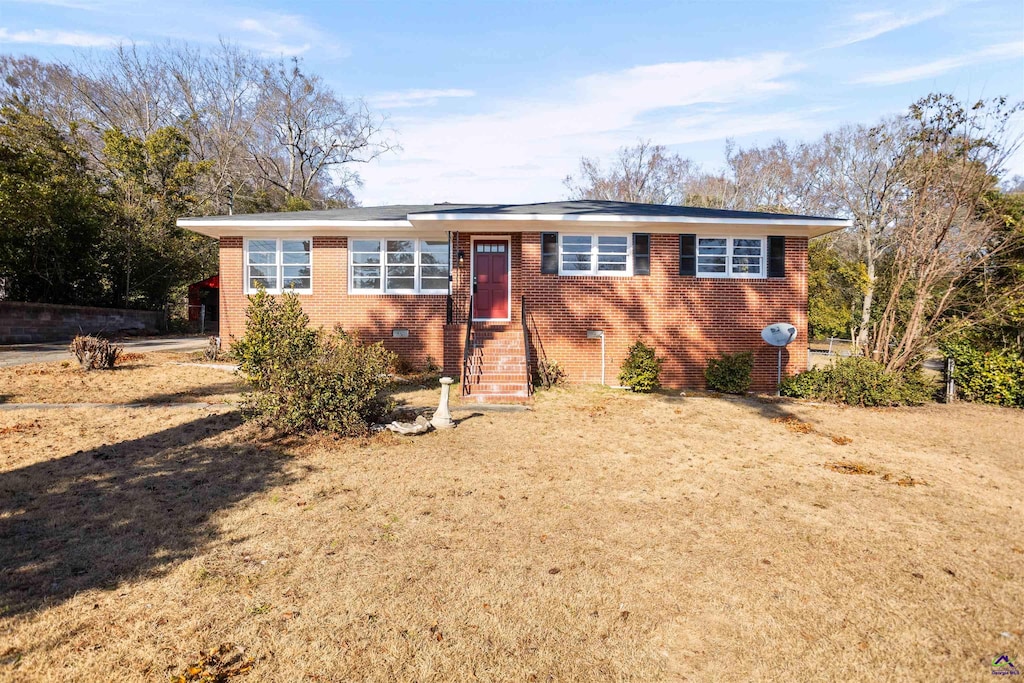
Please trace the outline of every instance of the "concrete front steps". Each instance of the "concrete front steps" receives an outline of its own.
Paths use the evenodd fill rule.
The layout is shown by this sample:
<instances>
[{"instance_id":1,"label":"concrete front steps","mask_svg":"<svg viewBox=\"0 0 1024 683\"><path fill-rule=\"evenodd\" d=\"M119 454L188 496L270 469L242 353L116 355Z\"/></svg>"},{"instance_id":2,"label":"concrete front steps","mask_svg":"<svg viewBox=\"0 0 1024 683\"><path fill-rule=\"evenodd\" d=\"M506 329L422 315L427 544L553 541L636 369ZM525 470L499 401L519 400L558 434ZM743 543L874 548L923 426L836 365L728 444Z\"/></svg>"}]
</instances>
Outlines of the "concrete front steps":
<instances>
[{"instance_id":1,"label":"concrete front steps","mask_svg":"<svg viewBox=\"0 0 1024 683\"><path fill-rule=\"evenodd\" d=\"M532 400L529 371L527 367L521 327L517 325L508 329L479 326L474 326L472 337L472 348L463 379L463 399L483 403L524 403Z\"/></svg>"}]
</instances>

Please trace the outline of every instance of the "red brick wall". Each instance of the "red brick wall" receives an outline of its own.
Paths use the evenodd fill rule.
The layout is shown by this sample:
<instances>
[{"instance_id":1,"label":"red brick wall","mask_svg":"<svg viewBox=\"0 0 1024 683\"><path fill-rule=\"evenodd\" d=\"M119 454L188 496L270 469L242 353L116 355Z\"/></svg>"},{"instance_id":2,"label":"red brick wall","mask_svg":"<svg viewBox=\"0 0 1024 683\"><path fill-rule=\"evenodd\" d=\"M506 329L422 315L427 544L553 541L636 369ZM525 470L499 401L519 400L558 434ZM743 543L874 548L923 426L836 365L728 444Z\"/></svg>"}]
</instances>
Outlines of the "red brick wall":
<instances>
[{"instance_id":1,"label":"red brick wall","mask_svg":"<svg viewBox=\"0 0 1024 683\"><path fill-rule=\"evenodd\" d=\"M707 360L721 352L755 351L754 387L761 390L772 390L776 383L776 349L767 346L760 337L760 329L773 322L788 322L797 327L798 335L790 353L783 352L784 374L806 370L807 312L807 238L786 238L786 277L777 279L716 279L678 276L678 235L652 235L651 275L624 278L602 277L569 277L540 274L540 234L530 232L522 237L522 271L529 276L522 279L535 357L559 361L572 381L599 382L601 378L601 341L586 338L587 329L605 331L605 377L608 384L618 384L617 373L631 343L641 338L665 358L661 381L667 386L705 386L703 371Z\"/></svg>"},{"instance_id":2,"label":"red brick wall","mask_svg":"<svg viewBox=\"0 0 1024 683\"><path fill-rule=\"evenodd\" d=\"M312 294L300 295L304 311L308 314L313 324L330 329L339 324L348 332L358 332L363 339L370 341L383 341L385 346L415 366L425 366L428 356L441 365L445 355L446 296L442 295L348 295L348 268L347 237L314 237L312 252ZM229 346L232 338L240 337L244 332L247 299L244 293L243 238L227 237L220 240L220 298L221 334L224 346ZM392 338L394 328L409 329L408 338ZM461 367L461 346L459 360L453 368Z\"/></svg>"},{"instance_id":3,"label":"red brick wall","mask_svg":"<svg viewBox=\"0 0 1024 683\"><path fill-rule=\"evenodd\" d=\"M540 271L540 234L527 233L511 235L512 325L520 328L520 298L526 295L534 363L540 357L560 362L574 382L599 382L601 377L600 340L586 338L586 330L604 330L606 383L617 384L618 369L630 345L639 337L655 347L664 360L663 383L667 386L704 386L703 370L707 360L721 352L755 351L755 389L768 390L775 386L776 352L760 339L760 329L773 322L790 322L798 328L797 341L783 357L785 374L806 370L807 310L807 238L787 238L786 279L721 279L678 277L678 236L652 235L651 276L622 278L543 275ZM429 355L456 378L460 371L470 284L471 234L462 231L453 247L454 260L461 248L465 256L463 266L453 270L454 325L447 325L445 296L381 295L347 295L347 237L315 237L313 248L313 295L303 295L303 305L314 324L330 327L339 323L348 331L358 331L366 340L380 340L415 366L423 365ZM221 332L226 344L244 332L246 298L243 292L242 237L221 238ZM409 338L392 339L392 328L408 328Z\"/></svg>"}]
</instances>

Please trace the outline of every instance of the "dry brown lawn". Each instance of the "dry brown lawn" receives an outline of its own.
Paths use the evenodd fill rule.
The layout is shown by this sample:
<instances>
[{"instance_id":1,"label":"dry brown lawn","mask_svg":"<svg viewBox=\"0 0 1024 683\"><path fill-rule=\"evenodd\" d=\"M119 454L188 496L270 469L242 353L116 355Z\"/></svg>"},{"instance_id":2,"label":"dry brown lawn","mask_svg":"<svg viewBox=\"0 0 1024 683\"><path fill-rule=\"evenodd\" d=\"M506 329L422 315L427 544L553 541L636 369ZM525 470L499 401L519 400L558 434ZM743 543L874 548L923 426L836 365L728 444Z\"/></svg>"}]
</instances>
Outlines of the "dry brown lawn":
<instances>
[{"instance_id":1,"label":"dry brown lawn","mask_svg":"<svg viewBox=\"0 0 1024 683\"><path fill-rule=\"evenodd\" d=\"M460 680L990 680L990 662L998 652L1024 659L1024 513L1022 509L1024 412L967 405L871 410L708 398L641 396L592 388L541 394L531 412L461 412L457 430L410 438L271 440L239 420L231 406L0 411L0 681L166 680L205 652L227 643L255 661L243 681ZM410 405L427 405L437 392L407 394ZM206 385L224 381L219 371L207 370Z\"/></svg>"},{"instance_id":2,"label":"dry brown lawn","mask_svg":"<svg viewBox=\"0 0 1024 683\"><path fill-rule=\"evenodd\" d=\"M195 363L194 354L168 352L130 353L125 361L119 361L113 370L95 370L84 373L70 356L68 361L40 363L0 368L0 402L17 403L131 403L199 402L220 403L232 400L242 386L231 372L177 363Z\"/></svg>"}]
</instances>

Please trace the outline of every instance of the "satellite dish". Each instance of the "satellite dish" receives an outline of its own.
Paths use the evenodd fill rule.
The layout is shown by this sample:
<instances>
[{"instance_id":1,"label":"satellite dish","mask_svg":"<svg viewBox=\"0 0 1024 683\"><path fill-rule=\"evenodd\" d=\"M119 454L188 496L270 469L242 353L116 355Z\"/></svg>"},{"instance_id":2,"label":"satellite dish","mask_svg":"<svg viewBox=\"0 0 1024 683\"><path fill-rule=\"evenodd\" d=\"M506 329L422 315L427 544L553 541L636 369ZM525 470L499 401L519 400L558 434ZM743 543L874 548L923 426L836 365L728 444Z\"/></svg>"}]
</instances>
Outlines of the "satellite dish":
<instances>
[{"instance_id":1,"label":"satellite dish","mask_svg":"<svg viewBox=\"0 0 1024 683\"><path fill-rule=\"evenodd\" d=\"M786 346L796 338L797 330L794 326L788 323L774 323L764 328L761 333L763 340L769 344L777 348L778 352L777 356L777 376L778 384L781 385L782 375L782 347ZM777 390L776 395L780 395Z\"/></svg>"},{"instance_id":2,"label":"satellite dish","mask_svg":"<svg viewBox=\"0 0 1024 683\"><path fill-rule=\"evenodd\" d=\"M788 323L774 323L764 328L761 333L762 339L770 345L778 347L782 347L786 346L796 338L797 330L794 326Z\"/></svg>"}]
</instances>

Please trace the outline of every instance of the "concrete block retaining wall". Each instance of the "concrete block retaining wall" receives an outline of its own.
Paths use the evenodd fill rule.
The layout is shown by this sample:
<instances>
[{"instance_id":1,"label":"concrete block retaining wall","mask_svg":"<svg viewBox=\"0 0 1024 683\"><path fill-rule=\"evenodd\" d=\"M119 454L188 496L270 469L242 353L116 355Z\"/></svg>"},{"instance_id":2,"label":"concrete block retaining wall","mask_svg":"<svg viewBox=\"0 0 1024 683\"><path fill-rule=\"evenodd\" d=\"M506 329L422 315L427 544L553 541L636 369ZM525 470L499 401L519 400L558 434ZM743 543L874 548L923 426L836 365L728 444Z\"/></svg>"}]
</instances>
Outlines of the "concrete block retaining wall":
<instances>
[{"instance_id":1,"label":"concrete block retaining wall","mask_svg":"<svg viewBox=\"0 0 1024 683\"><path fill-rule=\"evenodd\" d=\"M78 334L101 334L111 336L125 333L140 334L158 332L163 325L164 313L157 311L115 309L36 303L0 301L0 344L14 344L69 340Z\"/></svg>"}]
</instances>

